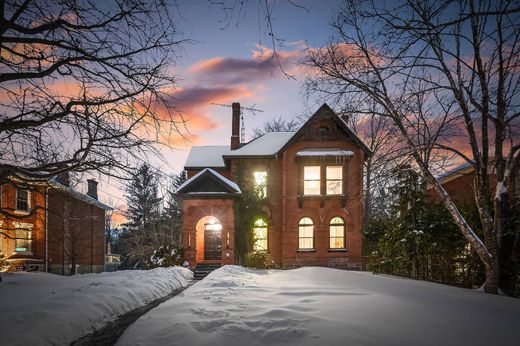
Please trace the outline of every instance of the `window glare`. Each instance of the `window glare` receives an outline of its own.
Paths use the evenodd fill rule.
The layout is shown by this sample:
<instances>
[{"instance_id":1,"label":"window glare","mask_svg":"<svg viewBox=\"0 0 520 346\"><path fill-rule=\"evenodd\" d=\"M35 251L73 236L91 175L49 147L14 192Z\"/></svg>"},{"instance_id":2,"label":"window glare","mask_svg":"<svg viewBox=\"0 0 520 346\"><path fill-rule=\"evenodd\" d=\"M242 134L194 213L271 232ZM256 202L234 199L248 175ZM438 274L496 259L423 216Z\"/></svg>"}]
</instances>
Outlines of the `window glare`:
<instances>
[{"instance_id":1,"label":"window glare","mask_svg":"<svg viewBox=\"0 0 520 346\"><path fill-rule=\"evenodd\" d=\"M327 179L342 179L342 167L340 166L327 166L326 169Z\"/></svg>"},{"instance_id":2,"label":"window glare","mask_svg":"<svg viewBox=\"0 0 520 346\"><path fill-rule=\"evenodd\" d=\"M258 186L259 186L263 185L267 183L267 172L254 172L255 185Z\"/></svg>"},{"instance_id":3,"label":"window glare","mask_svg":"<svg viewBox=\"0 0 520 346\"><path fill-rule=\"evenodd\" d=\"M304 169L304 179L307 180L319 180L320 178L320 166L305 166Z\"/></svg>"}]
</instances>

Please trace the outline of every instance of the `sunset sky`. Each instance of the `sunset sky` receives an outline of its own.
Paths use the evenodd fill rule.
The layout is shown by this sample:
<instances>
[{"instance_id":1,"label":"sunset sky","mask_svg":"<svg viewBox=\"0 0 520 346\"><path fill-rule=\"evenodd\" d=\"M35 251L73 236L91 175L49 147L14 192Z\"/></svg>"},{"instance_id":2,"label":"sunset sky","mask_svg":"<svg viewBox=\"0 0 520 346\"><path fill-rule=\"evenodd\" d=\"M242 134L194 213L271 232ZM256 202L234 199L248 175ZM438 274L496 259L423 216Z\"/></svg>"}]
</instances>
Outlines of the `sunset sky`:
<instances>
[{"instance_id":1,"label":"sunset sky","mask_svg":"<svg viewBox=\"0 0 520 346\"><path fill-rule=\"evenodd\" d=\"M288 78L271 58L272 46L264 29L265 23L255 0L250 2L240 20L235 16L230 22L225 20L225 12L215 5L211 5L208 1L183 1L179 2L178 28L182 36L193 41L184 45L184 50L179 58L177 67L179 80L178 90L174 93L175 101L188 122L189 142L178 141L172 145L180 150L170 151L163 151L172 167L176 169L181 169L191 145L215 145L228 143L230 134L231 109L212 105L211 102L229 104L236 101L245 106L253 106L264 111L255 115L245 112L246 135L250 135L252 129L266 121L280 116L290 118L317 109L318 101L306 99L301 88L305 72L297 66L297 60L303 56L306 45L319 46L325 45L331 32L328 23L341 2L337 1L318 2L314 1L297 1L309 10L298 8L285 1L277 1L274 13L273 25L276 34L286 41L279 49L279 58L284 70L295 78Z\"/></svg>"},{"instance_id":2,"label":"sunset sky","mask_svg":"<svg viewBox=\"0 0 520 346\"><path fill-rule=\"evenodd\" d=\"M309 100L303 93L302 85L306 72L296 64L304 54L305 46L320 47L326 44L332 32L329 24L342 1L295 1L306 8L299 8L286 1L277 1L273 13L273 28L276 35L285 41L277 46L280 62L285 72L294 77L289 78L283 74L277 63L270 60L272 44L266 30L263 10L258 8L258 1L250 1L240 16L236 10L231 20L226 20L226 12L218 5L212 5L208 0L178 1L178 8L174 10L180 39L187 39L191 41L182 45L183 50L179 52L175 68L178 79L177 89L171 94L176 105L187 121L187 132L184 140L176 136L170 138L170 144L174 149L163 147L161 151L164 159L151 158L152 162L165 174L172 174L181 170L192 145L219 145L228 144L231 133L231 109L212 105L212 102L228 104L239 101L242 106L253 106L264 111L255 115L245 112L246 141L254 129L266 121L279 117L290 118L315 111L324 100ZM124 195L121 191L121 183L112 179L108 180L97 177L100 182L100 198L113 206L124 209Z\"/></svg>"}]
</instances>

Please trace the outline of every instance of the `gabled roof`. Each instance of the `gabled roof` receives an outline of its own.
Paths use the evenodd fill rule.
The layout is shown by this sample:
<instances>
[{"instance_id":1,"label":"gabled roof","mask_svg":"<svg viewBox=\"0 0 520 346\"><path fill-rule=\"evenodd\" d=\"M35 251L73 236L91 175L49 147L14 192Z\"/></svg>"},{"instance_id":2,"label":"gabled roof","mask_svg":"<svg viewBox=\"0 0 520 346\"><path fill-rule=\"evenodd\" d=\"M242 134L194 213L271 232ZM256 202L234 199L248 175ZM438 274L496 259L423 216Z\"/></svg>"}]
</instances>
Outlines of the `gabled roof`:
<instances>
[{"instance_id":1,"label":"gabled roof","mask_svg":"<svg viewBox=\"0 0 520 346\"><path fill-rule=\"evenodd\" d=\"M279 152L283 152L286 148L300 137L311 122L320 118L328 118L334 121L338 126L352 142L362 150L368 156L372 156L372 151L368 147L347 125L325 102L305 123L301 126L280 150Z\"/></svg>"},{"instance_id":2,"label":"gabled roof","mask_svg":"<svg viewBox=\"0 0 520 346\"><path fill-rule=\"evenodd\" d=\"M231 151L229 146L194 146L192 147L185 164L185 169L216 168L226 168L226 159L239 157L248 158L256 157L261 158L275 157L284 152L289 145L298 139L312 121L319 119L330 119L334 121L347 137L351 141L365 152L366 157L372 155L371 151L363 142L331 108L327 104L323 104L296 132L270 132L247 143L238 149Z\"/></svg>"},{"instance_id":3,"label":"gabled roof","mask_svg":"<svg viewBox=\"0 0 520 346\"><path fill-rule=\"evenodd\" d=\"M233 157L270 157L278 154L283 146L294 136L295 132L269 132L257 138L238 149L231 151L224 155L224 158Z\"/></svg>"},{"instance_id":4,"label":"gabled roof","mask_svg":"<svg viewBox=\"0 0 520 346\"><path fill-rule=\"evenodd\" d=\"M217 172L210 168L206 168L182 184L176 189L175 193L181 195L213 196L232 195L230 196L242 194L238 185L232 181L226 178Z\"/></svg>"},{"instance_id":5,"label":"gabled roof","mask_svg":"<svg viewBox=\"0 0 520 346\"><path fill-rule=\"evenodd\" d=\"M67 186L63 184L54 177L48 181L51 186L56 189L64 192L69 194L73 197L77 199L85 202L89 204L94 205L106 211L110 211L114 209L113 208L88 195L81 192L71 187Z\"/></svg>"}]
</instances>

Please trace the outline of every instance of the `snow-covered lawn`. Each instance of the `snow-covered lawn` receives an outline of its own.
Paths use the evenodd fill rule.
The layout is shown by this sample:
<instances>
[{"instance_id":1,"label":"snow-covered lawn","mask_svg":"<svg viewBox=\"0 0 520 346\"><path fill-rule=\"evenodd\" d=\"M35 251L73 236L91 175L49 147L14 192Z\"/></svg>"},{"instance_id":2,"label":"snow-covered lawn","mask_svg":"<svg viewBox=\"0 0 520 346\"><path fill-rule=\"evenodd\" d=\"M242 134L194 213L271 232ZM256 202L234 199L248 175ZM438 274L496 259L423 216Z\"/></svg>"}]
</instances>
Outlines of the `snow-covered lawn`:
<instances>
[{"instance_id":1,"label":"snow-covered lawn","mask_svg":"<svg viewBox=\"0 0 520 346\"><path fill-rule=\"evenodd\" d=\"M179 295L160 305L143 316L127 329L118 341L118 345L321 345L519 345L518 330L520 326L520 300L427 282L363 273L311 267L285 271L257 271L234 266L226 266L214 272Z\"/></svg>"},{"instance_id":2,"label":"snow-covered lawn","mask_svg":"<svg viewBox=\"0 0 520 346\"><path fill-rule=\"evenodd\" d=\"M66 277L44 273L2 273L3 281L0 285L0 345L66 345L102 327L122 314L142 306L154 300L167 295L176 289L187 285L192 278L192 273L187 269L179 267L161 268L148 271L124 271L96 274L85 274Z\"/></svg>"}]
</instances>

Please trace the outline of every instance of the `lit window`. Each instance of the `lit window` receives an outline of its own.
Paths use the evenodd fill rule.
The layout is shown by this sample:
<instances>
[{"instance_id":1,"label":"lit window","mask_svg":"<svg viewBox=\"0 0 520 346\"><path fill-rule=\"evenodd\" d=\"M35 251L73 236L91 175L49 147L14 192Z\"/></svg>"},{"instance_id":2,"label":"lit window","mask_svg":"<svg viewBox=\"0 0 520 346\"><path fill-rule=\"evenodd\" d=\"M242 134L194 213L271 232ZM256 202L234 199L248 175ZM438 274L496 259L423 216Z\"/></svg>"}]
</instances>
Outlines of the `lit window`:
<instances>
[{"instance_id":1,"label":"lit window","mask_svg":"<svg viewBox=\"0 0 520 346\"><path fill-rule=\"evenodd\" d=\"M304 166L304 195L320 195L320 166Z\"/></svg>"},{"instance_id":2,"label":"lit window","mask_svg":"<svg viewBox=\"0 0 520 346\"><path fill-rule=\"evenodd\" d=\"M29 191L27 190L17 189L16 196L16 209L22 211L28 211L30 206L29 205Z\"/></svg>"},{"instance_id":3,"label":"lit window","mask_svg":"<svg viewBox=\"0 0 520 346\"><path fill-rule=\"evenodd\" d=\"M267 196L267 172L254 172L254 188L260 198L266 198Z\"/></svg>"},{"instance_id":4,"label":"lit window","mask_svg":"<svg viewBox=\"0 0 520 346\"><path fill-rule=\"evenodd\" d=\"M326 166L326 195L338 195L342 194L342 166Z\"/></svg>"},{"instance_id":5,"label":"lit window","mask_svg":"<svg viewBox=\"0 0 520 346\"><path fill-rule=\"evenodd\" d=\"M330 222L330 245L329 245L331 249L341 249L345 248L345 225L343 219L339 217L333 217Z\"/></svg>"},{"instance_id":6,"label":"lit window","mask_svg":"<svg viewBox=\"0 0 520 346\"><path fill-rule=\"evenodd\" d=\"M20 229L16 229L14 233L15 235L15 252L30 252L31 250L32 236L32 231L30 230Z\"/></svg>"},{"instance_id":7,"label":"lit window","mask_svg":"<svg viewBox=\"0 0 520 346\"><path fill-rule=\"evenodd\" d=\"M313 237L313 220L307 217L305 217L299 220L299 249L312 249L314 248Z\"/></svg>"},{"instance_id":8,"label":"lit window","mask_svg":"<svg viewBox=\"0 0 520 346\"><path fill-rule=\"evenodd\" d=\"M254 239L253 250L256 251L267 251L268 249L268 226L266 222L262 219L257 219L254 224L253 232L254 234Z\"/></svg>"}]
</instances>

